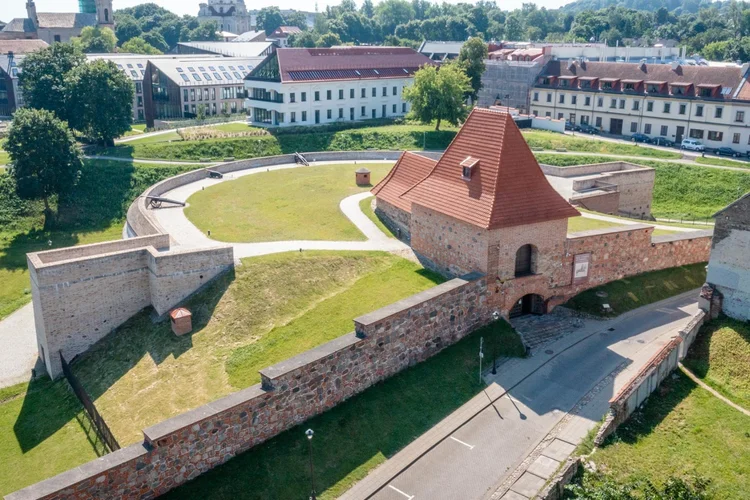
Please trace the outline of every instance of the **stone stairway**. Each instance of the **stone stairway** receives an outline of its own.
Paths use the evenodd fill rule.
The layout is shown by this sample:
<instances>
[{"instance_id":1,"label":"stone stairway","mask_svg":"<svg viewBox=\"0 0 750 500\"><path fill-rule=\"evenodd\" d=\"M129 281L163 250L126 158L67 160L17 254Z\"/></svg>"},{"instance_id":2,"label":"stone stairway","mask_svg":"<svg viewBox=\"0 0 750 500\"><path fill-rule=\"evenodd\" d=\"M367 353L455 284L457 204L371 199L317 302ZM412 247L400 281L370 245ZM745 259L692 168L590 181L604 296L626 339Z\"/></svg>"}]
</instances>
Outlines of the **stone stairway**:
<instances>
[{"instance_id":1,"label":"stone stairway","mask_svg":"<svg viewBox=\"0 0 750 500\"><path fill-rule=\"evenodd\" d=\"M581 319L571 316L569 311L559 308L552 313L545 315L528 315L513 319L511 322L514 327L522 337L527 346L533 351L578 329L583 327L584 323Z\"/></svg>"}]
</instances>

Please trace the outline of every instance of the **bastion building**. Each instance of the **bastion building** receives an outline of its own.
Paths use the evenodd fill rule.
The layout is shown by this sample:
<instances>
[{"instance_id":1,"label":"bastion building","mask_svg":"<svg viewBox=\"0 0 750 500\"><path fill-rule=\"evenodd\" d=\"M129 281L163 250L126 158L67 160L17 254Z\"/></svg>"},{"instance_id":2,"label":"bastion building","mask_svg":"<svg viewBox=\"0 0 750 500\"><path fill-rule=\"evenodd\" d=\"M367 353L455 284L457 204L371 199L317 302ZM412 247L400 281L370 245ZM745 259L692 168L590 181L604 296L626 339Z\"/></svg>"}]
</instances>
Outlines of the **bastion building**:
<instances>
[{"instance_id":1,"label":"bastion building","mask_svg":"<svg viewBox=\"0 0 750 500\"><path fill-rule=\"evenodd\" d=\"M415 153L405 152L389 174L374 189L377 213L410 240L412 248L426 266L448 276L459 276L475 272L486 274L488 282L488 304L507 318L530 313L543 314L586 289L630 275L707 260L710 244L710 232L696 232L685 235L653 237L653 227L642 224L568 234L568 218L580 215L549 183L511 116L505 112L476 108L441 158L436 161Z\"/></svg>"}]
</instances>

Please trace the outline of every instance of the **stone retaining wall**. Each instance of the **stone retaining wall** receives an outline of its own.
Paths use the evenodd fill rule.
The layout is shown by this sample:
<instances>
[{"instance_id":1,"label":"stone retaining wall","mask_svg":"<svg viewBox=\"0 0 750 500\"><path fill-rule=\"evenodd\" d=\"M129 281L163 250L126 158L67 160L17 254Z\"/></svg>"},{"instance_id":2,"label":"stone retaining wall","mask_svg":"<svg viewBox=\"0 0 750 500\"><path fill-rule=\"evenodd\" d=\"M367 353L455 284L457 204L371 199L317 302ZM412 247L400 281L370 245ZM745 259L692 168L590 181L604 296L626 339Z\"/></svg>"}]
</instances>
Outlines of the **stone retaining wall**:
<instances>
[{"instance_id":1,"label":"stone retaining wall","mask_svg":"<svg viewBox=\"0 0 750 500\"><path fill-rule=\"evenodd\" d=\"M130 500L158 496L243 452L363 391L374 384L432 356L491 320L486 301L487 284L484 275L470 275L450 281L354 320L355 331L261 371L262 383L240 391L145 429L143 443L128 447L6 496L6 500L71 499L77 500L111 498Z\"/></svg>"},{"instance_id":2,"label":"stone retaining wall","mask_svg":"<svg viewBox=\"0 0 750 500\"><path fill-rule=\"evenodd\" d=\"M610 401L610 409L595 439L595 445L600 446L608 436L614 432L637 408L641 406L651 393L655 391L661 383L677 366L679 361L684 359L700 328L706 319L706 313L702 310L695 314L689 323L657 353L653 356L645 366L640 369Z\"/></svg>"}]
</instances>

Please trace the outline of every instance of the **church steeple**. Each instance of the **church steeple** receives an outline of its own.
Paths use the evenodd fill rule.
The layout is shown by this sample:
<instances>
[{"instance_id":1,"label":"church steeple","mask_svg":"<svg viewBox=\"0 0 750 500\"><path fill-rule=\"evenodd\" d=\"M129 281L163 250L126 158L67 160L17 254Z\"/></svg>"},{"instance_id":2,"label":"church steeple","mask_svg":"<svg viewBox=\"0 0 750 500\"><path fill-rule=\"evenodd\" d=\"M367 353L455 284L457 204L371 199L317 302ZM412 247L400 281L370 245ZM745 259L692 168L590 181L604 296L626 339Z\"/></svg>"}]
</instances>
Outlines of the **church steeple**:
<instances>
[{"instance_id":1,"label":"church steeple","mask_svg":"<svg viewBox=\"0 0 750 500\"><path fill-rule=\"evenodd\" d=\"M112 0L96 0L97 25L102 26L113 28L114 26L114 21L112 5Z\"/></svg>"},{"instance_id":2,"label":"church steeple","mask_svg":"<svg viewBox=\"0 0 750 500\"><path fill-rule=\"evenodd\" d=\"M39 28L38 27L38 20L36 8L34 0L28 0L26 4L27 16L33 23L35 29Z\"/></svg>"}]
</instances>

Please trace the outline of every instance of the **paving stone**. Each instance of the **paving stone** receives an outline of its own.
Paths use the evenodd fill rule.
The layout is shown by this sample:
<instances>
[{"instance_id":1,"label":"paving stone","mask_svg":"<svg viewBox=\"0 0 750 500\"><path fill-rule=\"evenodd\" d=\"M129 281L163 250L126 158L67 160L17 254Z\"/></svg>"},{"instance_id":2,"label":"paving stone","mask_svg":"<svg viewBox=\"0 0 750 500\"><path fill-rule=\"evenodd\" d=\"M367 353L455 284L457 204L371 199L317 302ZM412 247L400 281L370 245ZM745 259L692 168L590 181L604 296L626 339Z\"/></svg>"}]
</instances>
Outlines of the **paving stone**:
<instances>
[{"instance_id":1,"label":"paving stone","mask_svg":"<svg viewBox=\"0 0 750 500\"><path fill-rule=\"evenodd\" d=\"M528 497L525 496L521 494L511 490L509 490L502 496L500 500L528 500Z\"/></svg>"},{"instance_id":2,"label":"paving stone","mask_svg":"<svg viewBox=\"0 0 750 500\"><path fill-rule=\"evenodd\" d=\"M560 462L566 460L571 453L575 450L575 446L571 444L561 440L555 439L549 446L542 451L543 455L551 458Z\"/></svg>"},{"instance_id":3,"label":"paving stone","mask_svg":"<svg viewBox=\"0 0 750 500\"><path fill-rule=\"evenodd\" d=\"M528 472L525 472L513 485L510 489L515 492L530 498L537 494L546 483L545 479Z\"/></svg>"},{"instance_id":4,"label":"paving stone","mask_svg":"<svg viewBox=\"0 0 750 500\"><path fill-rule=\"evenodd\" d=\"M557 313L557 310L551 314L538 316L530 315L514 319L512 323L516 329L530 348L535 349L550 343L582 327L585 323L578 318L568 316L563 313Z\"/></svg>"},{"instance_id":5,"label":"paving stone","mask_svg":"<svg viewBox=\"0 0 750 500\"><path fill-rule=\"evenodd\" d=\"M551 458L541 455L528 467L528 471L538 476L548 479L555 473L559 466L560 462Z\"/></svg>"}]
</instances>

